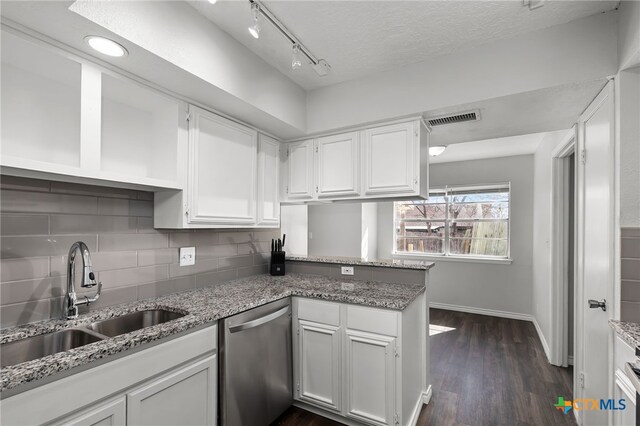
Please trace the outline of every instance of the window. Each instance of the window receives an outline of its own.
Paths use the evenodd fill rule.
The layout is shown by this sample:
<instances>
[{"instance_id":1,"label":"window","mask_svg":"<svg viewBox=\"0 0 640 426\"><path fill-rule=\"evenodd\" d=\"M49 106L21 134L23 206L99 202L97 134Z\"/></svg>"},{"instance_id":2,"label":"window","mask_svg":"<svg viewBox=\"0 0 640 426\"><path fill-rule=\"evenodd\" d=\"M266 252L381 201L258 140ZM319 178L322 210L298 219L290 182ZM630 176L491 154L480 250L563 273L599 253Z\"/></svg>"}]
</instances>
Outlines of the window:
<instances>
[{"instance_id":1,"label":"window","mask_svg":"<svg viewBox=\"0 0 640 426\"><path fill-rule=\"evenodd\" d=\"M510 246L509 235L509 218L510 184L501 185L454 187L431 191L429 200L394 202L394 254L404 254L461 257L475 257L508 259Z\"/></svg>"}]
</instances>

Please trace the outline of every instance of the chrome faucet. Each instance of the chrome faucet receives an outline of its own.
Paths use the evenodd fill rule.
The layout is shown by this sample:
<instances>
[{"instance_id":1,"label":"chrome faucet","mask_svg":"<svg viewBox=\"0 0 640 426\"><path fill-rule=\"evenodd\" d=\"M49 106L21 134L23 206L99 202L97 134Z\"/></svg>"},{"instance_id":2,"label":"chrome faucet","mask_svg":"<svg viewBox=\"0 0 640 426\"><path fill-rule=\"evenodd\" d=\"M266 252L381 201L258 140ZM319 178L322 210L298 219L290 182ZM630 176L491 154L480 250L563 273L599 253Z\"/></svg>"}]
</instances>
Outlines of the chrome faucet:
<instances>
[{"instance_id":1,"label":"chrome faucet","mask_svg":"<svg viewBox=\"0 0 640 426\"><path fill-rule=\"evenodd\" d=\"M78 306L83 305L88 305L98 300L101 293L102 283L95 282L95 275L92 270L90 254L88 247L84 242L78 241L71 246L68 256L67 283L67 290L64 300L63 315L68 320L77 318L78 314ZM88 288L98 285L96 294L91 298L84 296L81 300L77 300L74 283L75 279L75 259L78 249L82 255L83 267L83 273L81 287Z\"/></svg>"}]
</instances>

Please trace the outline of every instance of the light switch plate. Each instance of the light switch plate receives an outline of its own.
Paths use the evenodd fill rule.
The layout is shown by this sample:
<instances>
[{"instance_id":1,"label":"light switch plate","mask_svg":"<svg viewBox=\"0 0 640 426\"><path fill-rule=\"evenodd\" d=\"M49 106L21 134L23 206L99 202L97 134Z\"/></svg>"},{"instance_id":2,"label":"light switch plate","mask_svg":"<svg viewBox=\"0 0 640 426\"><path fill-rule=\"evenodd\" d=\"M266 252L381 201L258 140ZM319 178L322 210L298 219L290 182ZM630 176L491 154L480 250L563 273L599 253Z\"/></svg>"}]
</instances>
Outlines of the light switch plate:
<instances>
[{"instance_id":1,"label":"light switch plate","mask_svg":"<svg viewBox=\"0 0 640 426\"><path fill-rule=\"evenodd\" d=\"M179 262L180 266L189 266L195 264L195 247L182 247L179 251Z\"/></svg>"},{"instance_id":2,"label":"light switch plate","mask_svg":"<svg viewBox=\"0 0 640 426\"><path fill-rule=\"evenodd\" d=\"M342 267L341 268L341 274L344 275L354 275L354 267L348 267L344 266Z\"/></svg>"}]
</instances>

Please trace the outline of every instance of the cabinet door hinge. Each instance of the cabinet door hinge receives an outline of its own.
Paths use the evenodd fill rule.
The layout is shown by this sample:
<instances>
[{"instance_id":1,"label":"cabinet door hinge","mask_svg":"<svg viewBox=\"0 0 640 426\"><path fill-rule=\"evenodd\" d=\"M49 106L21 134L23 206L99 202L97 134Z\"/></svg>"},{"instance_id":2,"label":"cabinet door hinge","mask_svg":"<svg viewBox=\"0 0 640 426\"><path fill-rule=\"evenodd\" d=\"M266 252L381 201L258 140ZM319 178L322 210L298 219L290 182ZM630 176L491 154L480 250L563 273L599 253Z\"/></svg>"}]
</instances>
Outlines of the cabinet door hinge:
<instances>
[{"instance_id":1,"label":"cabinet door hinge","mask_svg":"<svg viewBox=\"0 0 640 426\"><path fill-rule=\"evenodd\" d=\"M289 148L287 148L286 151L286 157L289 157Z\"/></svg>"},{"instance_id":2,"label":"cabinet door hinge","mask_svg":"<svg viewBox=\"0 0 640 426\"><path fill-rule=\"evenodd\" d=\"M296 389L299 391L300 390L300 386L299 381L296 385Z\"/></svg>"},{"instance_id":3,"label":"cabinet door hinge","mask_svg":"<svg viewBox=\"0 0 640 426\"><path fill-rule=\"evenodd\" d=\"M584 149L582 149L580 155L580 160L583 165L587 164L586 163L586 150Z\"/></svg>"},{"instance_id":4,"label":"cabinet door hinge","mask_svg":"<svg viewBox=\"0 0 640 426\"><path fill-rule=\"evenodd\" d=\"M400 423L399 420L399 415L400 414L396 413L394 415L394 424L398 424Z\"/></svg>"},{"instance_id":5,"label":"cabinet door hinge","mask_svg":"<svg viewBox=\"0 0 640 426\"><path fill-rule=\"evenodd\" d=\"M189 122L191 118L191 114L190 112L186 112L185 120L188 122Z\"/></svg>"},{"instance_id":6,"label":"cabinet door hinge","mask_svg":"<svg viewBox=\"0 0 640 426\"><path fill-rule=\"evenodd\" d=\"M320 192L319 191L319 189L317 185L316 187L316 193Z\"/></svg>"},{"instance_id":7,"label":"cabinet door hinge","mask_svg":"<svg viewBox=\"0 0 640 426\"><path fill-rule=\"evenodd\" d=\"M400 354L397 346L395 346L394 349L394 356L397 358L401 357L400 356Z\"/></svg>"},{"instance_id":8,"label":"cabinet door hinge","mask_svg":"<svg viewBox=\"0 0 640 426\"><path fill-rule=\"evenodd\" d=\"M585 386L585 377L583 372L581 372L578 376L578 385L580 388L584 388Z\"/></svg>"},{"instance_id":9,"label":"cabinet door hinge","mask_svg":"<svg viewBox=\"0 0 640 426\"><path fill-rule=\"evenodd\" d=\"M315 148L315 152L318 153L318 147L316 144Z\"/></svg>"},{"instance_id":10,"label":"cabinet door hinge","mask_svg":"<svg viewBox=\"0 0 640 426\"><path fill-rule=\"evenodd\" d=\"M296 334L299 335L300 334L300 330L298 326L296 329Z\"/></svg>"},{"instance_id":11,"label":"cabinet door hinge","mask_svg":"<svg viewBox=\"0 0 640 426\"><path fill-rule=\"evenodd\" d=\"M287 184L285 191L287 195L288 193L288 185Z\"/></svg>"}]
</instances>

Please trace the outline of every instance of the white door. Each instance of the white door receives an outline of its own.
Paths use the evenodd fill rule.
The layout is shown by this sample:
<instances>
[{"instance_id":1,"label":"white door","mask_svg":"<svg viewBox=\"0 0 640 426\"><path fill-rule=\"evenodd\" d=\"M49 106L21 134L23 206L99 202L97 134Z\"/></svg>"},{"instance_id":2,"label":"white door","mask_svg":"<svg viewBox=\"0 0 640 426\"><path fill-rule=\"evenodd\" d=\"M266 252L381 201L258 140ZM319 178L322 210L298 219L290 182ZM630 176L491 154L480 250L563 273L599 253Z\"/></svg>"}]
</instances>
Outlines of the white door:
<instances>
[{"instance_id":1,"label":"white door","mask_svg":"<svg viewBox=\"0 0 640 426\"><path fill-rule=\"evenodd\" d=\"M71 426L124 426L126 423L126 404L124 396L112 401L100 405L89 410L75 415L71 418L66 419L59 423L60 425Z\"/></svg>"},{"instance_id":2,"label":"white door","mask_svg":"<svg viewBox=\"0 0 640 426\"><path fill-rule=\"evenodd\" d=\"M141 426L145 425L154 426L195 425L193 426L212 425L216 424L217 390L217 361L215 355L178 370L128 394L127 399L127 423L132 425Z\"/></svg>"},{"instance_id":3,"label":"white door","mask_svg":"<svg viewBox=\"0 0 640 426\"><path fill-rule=\"evenodd\" d=\"M287 199L312 199L314 195L313 180L313 161L314 155L313 151L314 147L313 140L308 140L299 142L292 143L287 146L287 184L285 190Z\"/></svg>"},{"instance_id":4,"label":"white door","mask_svg":"<svg viewBox=\"0 0 640 426\"><path fill-rule=\"evenodd\" d=\"M396 339L392 337L355 331L347 329L346 334L346 374L347 378L346 391L346 410L348 416L370 423L382 425L389 425L395 423L395 351Z\"/></svg>"},{"instance_id":5,"label":"white door","mask_svg":"<svg viewBox=\"0 0 640 426\"><path fill-rule=\"evenodd\" d=\"M268 137L264 135L259 135L258 158L258 226L279 226L280 220L279 179L279 157L280 143L274 139Z\"/></svg>"},{"instance_id":6,"label":"white door","mask_svg":"<svg viewBox=\"0 0 640 426\"><path fill-rule=\"evenodd\" d=\"M257 167L257 131L194 106L189 106L189 204L188 217L189 223L226 224L238 224L251 225L255 223L256 217Z\"/></svg>"},{"instance_id":7,"label":"white door","mask_svg":"<svg viewBox=\"0 0 640 426\"><path fill-rule=\"evenodd\" d=\"M298 349L299 366L297 389L299 399L306 402L334 411L339 412L341 408L340 399L341 376L340 372L341 358L340 338L339 327L302 320L298 320Z\"/></svg>"},{"instance_id":8,"label":"white door","mask_svg":"<svg viewBox=\"0 0 640 426\"><path fill-rule=\"evenodd\" d=\"M417 123L409 122L368 129L364 132L364 173L365 195L377 196L415 193L418 189L420 148Z\"/></svg>"},{"instance_id":9,"label":"white door","mask_svg":"<svg viewBox=\"0 0 640 426\"><path fill-rule=\"evenodd\" d=\"M352 132L343 134L328 136L317 139L316 143L317 147L317 174L318 198L353 196L359 195L359 175L360 171L359 138L359 132Z\"/></svg>"},{"instance_id":10,"label":"white door","mask_svg":"<svg viewBox=\"0 0 640 426\"><path fill-rule=\"evenodd\" d=\"M578 398L609 399L613 391L610 378L609 349L612 334L607 321L613 316L614 258L614 112L613 83L609 82L603 90L581 116L578 125L579 133L577 155L578 192L577 243L577 284L576 311L579 328L577 337L578 359L576 393ZM579 414L584 425L607 424L608 411L581 410ZM606 310L589 307L589 300L602 301L606 299ZM580 374L584 375L584 388L580 388Z\"/></svg>"}]
</instances>

